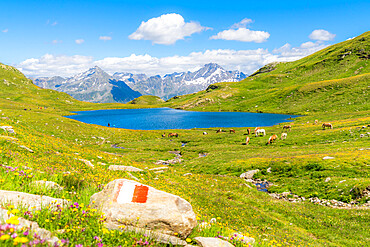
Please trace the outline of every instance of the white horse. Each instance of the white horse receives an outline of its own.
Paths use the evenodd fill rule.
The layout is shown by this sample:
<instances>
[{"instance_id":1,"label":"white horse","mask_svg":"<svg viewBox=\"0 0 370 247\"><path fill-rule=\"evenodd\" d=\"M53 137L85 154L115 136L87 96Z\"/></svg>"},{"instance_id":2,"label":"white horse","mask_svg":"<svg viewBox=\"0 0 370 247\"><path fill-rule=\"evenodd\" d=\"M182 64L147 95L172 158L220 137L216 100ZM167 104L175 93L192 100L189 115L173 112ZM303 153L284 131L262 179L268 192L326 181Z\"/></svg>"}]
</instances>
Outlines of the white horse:
<instances>
[{"instance_id":1,"label":"white horse","mask_svg":"<svg viewBox=\"0 0 370 247\"><path fill-rule=\"evenodd\" d=\"M257 137L258 136L262 134L263 134L264 137L266 134L265 129L258 129L256 132L255 136Z\"/></svg>"},{"instance_id":2,"label":"white horse","mask_svg":"<svg viewBox=\"0 0 370 247\"><path fill-rule=\"evenodd\" d=\"M287 133L283 133L282 132L281 137L282 140L287 138Z\"/></svg>"}]
</instances>

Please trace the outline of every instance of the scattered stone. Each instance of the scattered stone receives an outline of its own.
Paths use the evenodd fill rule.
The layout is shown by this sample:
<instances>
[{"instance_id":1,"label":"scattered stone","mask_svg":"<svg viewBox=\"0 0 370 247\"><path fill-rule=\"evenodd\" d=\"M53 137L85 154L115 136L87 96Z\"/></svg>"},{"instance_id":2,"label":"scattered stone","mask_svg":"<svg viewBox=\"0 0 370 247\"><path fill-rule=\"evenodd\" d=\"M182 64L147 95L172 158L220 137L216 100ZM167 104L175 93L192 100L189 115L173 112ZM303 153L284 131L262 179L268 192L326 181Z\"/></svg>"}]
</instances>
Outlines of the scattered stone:
<instances>
[{"instance_id":1,"label":"scattered stone","mask_svg":"<svg viewBox=\"0 0 370 247\"><path fill-rule=\"evenodd\" d=\"M196 237L195 240L200 246L205 247L233 247L235 246L226 241L219 238L207 237Z\"/></svg>"},{"instance_id":2,"label":"scattered stone","mask_svg":"<svg viewBox=\"0 0 370 247\"><path fill-rule=\"evenodd\" d=\"M45 229L39 227L39 225L35 222L30 221L25 219L21 217L18 217L19 223L18 225L14 225L15 230L20 231L25 229L23 228L29 228L31 232L37 234L42 239L46 240L47 243L51 244L51 246L55 246L60 240L57 237L53 236L51 232ZM7 214L8 210L0 208L0 222L4 222L14 216L13 214Z\"/></svg>"},{"instance_id":3,"label":"scattered stone","mask_svg":"<svg viewBox=\"0 0 370 247\"><path fill-rule=\"evenodd\" d=\"M108 168L108 170L118 171L122 171L137 172L141 172L144 170L131 166L115 165L110 165Z\"/></svg>"},{"instance_id":4,"label":"scattered stone","mask_svg":"<svg viewBox=\"0 0 370 247\"><path fill-rule=\"evenodd\" d=\"M79 160L83 162L88 166L92 168L94 168L94 165L88 160L80 158ZM80 155L78 153L75 155Z\"/></svg>"},{"instance_id":5,"label":"scattered stone","mask_svg":"<svg viewBox=\"0 0 370 247\"><path fill-rule=\"evenodd\" d=\"M191 173L187 173L183 174L183 176L190 176L194 174Z\"/></svg>"},{"instance_id":6,"label":"scattered stone","mask_svg":"<svg viewBox=\"0 0 370 247\"><path fill-rule=\"evenodd\" d=\"M19 205L27 206L36 210L40 210L42 208L40 207L45 207L50 205L51 208L55 208L57 204L63 206L67 205L71 205L69 204L71 203L66 200L54 198L47 196L43 196L25 193L23 192L12 191L0 190L0 203L10 203L16 207L21 206Z\"/></svg>"},{"instance_id":7,"label":"scattered stone","mask_svg":"<svg viewBox=\"0 0 370 247\"><path fill-rule=\"evenodd\" d=\"M44 187L46 189L61 191L63 190L63 187L62 187L58 184L52 181L48 181L41 180L37 181L34 181L30 184L38 187Z\"/></svg>"},{"instance_id":8,"label":"scattered stone","mask_svg":"<svg viewBox=\"0 0 370 247\"><path fill-rule=\"evenodd\" d=\"M326 156L322 158L324 159L322 160L335 159L334 157Z\"/></svg>"},{"instance_id":9,"label":"scattered stone","mask_svg":"<svg viewBox=\"0 0 370 247\"><path fill-rule=\"evenodd\" d=\"M346 181L347 180L341 180L343 181L339 181L339 183L342 183Z\"/></svg>"},{"instance_id":10,"label":"scattered stone","mask_svg":"<svg viewBox=\"0 0 370 247\"><path fill-rule=\"evenodd\" d=\"M247 237L243 235L240 233L234 233L231 237L236 240L240 241L241 242L254 244L255 243L255 239L250 237Z\"/></svg>"},{"instance_id":11,"label":"scattered stone","mask_svg":"<svg viewBox=\"0 0 370 247\"><path fill-rule=\"evenodd\" d=\"M15 131L14 131L12 126L0 126L0 129L2 129L6 132L8 132L12 134L16 134Z\"/></svg>"},{"instance_id":12,"label":"scattered stone","mask_svg":"<svg viewBox=\"0 0 370 247\"><path fill-rule=\"evenodd\" d=\"M153 171L163 170L170 169L167 167L155 167L157 168L152 168L148 170Z\"/></svg>"},{"instance_id":13,"label":"scattered stone","mask_svg":"<svg viewBox=\"0 0 370 247\"><path fill-rule=\"evenodd\" d=\"M101 162L97 162L98 165L101 165L106 166L108 164Z\"/></svg>"},{"instance_id":14,"label":"scattered stone","mask_svg":"<svg viewBox=\"0 0 370 247\"><path fill-rule=\"evenodd\" d=\"M328 177L325 179L325 182L329 182L331 179L332 178Z\"/></svg>"},{"instance_id":15,"label":"scattered stone","mask_svg":"<svg viewBox=\"0 0 370 247\"><path fill-rule=\"evenodd\" d=\"M208 154L209 153L199 153L199 158L206 157Z\"/></svg>"},{"instance_id":16,"label":"scattered stone","mask_svg":"<svg viewBox=\"0 0 370 247\"><path fill-rule=\"evenodd\" d=\"M270 166L267 170L268 173L271 173L271 168Z\"/></svg>"},{"instance_id":17,"label":"scattered stone","mask_svg":"<svg viewBox=\"0 0 370 247\"><path fill-rule=\"evenodd\" d=\"M30 152L32 153L35 152L31 149L23 145L21 145L18 147L25 149Z\"/></svg>"},{"instance_id":18,"label":"scattered stone","mask_svg":"<svg viewBox=\"0 0 370 247\"><path fill-rule=\"evenodd\" d=\"M93 195L89 201L96 201L91 207L101 209L107 218L107 222L110 227L118 227L124 225L142 228L147 228L151 230L157 230L162 233L167 234L172 234L177 233L181 236L185 237L189 235L197 223L195 214L190 203L178 196L158 190L154 188L131 180L123 179L117 179L107 184L102 191Z\"/></svg>"},{"instance_id":19,"label":"scattered stone","mask_svg":"<svg viewBox=\"0 0 370 247\"><path fill-rule=\"evenodd\" d=\"M255 170L251 170L240 175L240 178L248 179L252 179L254 175L255 174L259 172L261 170L257 169Z\"/></svg>"}]
</instances>

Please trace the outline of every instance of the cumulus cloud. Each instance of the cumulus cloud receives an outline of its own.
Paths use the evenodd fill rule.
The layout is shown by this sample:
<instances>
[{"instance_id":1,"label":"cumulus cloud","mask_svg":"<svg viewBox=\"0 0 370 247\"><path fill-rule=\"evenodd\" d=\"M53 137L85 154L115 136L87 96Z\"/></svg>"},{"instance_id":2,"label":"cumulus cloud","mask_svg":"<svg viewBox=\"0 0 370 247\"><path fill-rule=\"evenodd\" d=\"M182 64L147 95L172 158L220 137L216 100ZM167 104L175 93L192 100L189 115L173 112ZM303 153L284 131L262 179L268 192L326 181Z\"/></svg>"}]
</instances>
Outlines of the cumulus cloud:
<instances>
[{"instance_id":1,"label":"cumulus cloud","mask_svg":"<svg viewBox=\"0 0 370 247\"><path fill-rule=\"evenodd\" d=\"M318 30L314 30L309 36L309 38L313 40L324 41L329 41L334 39L336 35L337 34L333 34L325 30L321 29L316 29Z\"/></svg>"},{"instance_id":2,"label":"cumulus cloud","mask_svg":"<svg viewBox=\"0 0 370 247\"><path fill-rule=\"evenodd\" d=\"M56 21L52 22L49 20L47 20L46 24L48 25L55 26L59 23Z\"/></svg>"},{"instance_id":3,"label":"cumulus cloud","mask_svg":"<svg viewBox=\"0 0 370 247\"><path fill-rule=\"evenodd\" d=\"M274 49L272 53L274 54L278 54L279 56L277 61L294 61L311 54L322 49L326 48L328 45L324 44L321 42L316 42L314 43L310 41L302 44L298 47L293 47L288 43L277 49Z\"/></svg>"},{"instance_id":4,"label":"cumulus cloud","mask_svg":"<svg viewBox=\"0 0 370 247\"><path fill-rule=\"evenodd\" d=\"M202 52L193 52L184 56L178 56L178 55L159 58L147 54L141 55L133 54L126 57L107 57L99 60L95 60L91 57L85 56L58 56L47 54L39 58L32 58L26 60L15 66L28 76L38 77L41 76L53 76L58 75L66 77L77 74L97 65L110 74L117 72L144 73L148 75L163 75L169 73L187 71L193 71L201 67L205 64L212 62L216 63L228 70L238 70L250 74L268 63L279 61L294 61L326 47L323 43L306 42L298 47L292 47L289 43L283 46L270 52L266 49L242 50L223 49L209 50Z\"/></svg>"},{"instance_id":5,"label":"cumulus cloud","mask_svg":"<svg viewBox=\"0 0 370 247\"><path fill-rule=\"evenodd\" d=\"M10 30L7 29L2 30L3 33L6 33Z\"/></svg>"},{"instance_id":6,"label":"cumulus cloud","mask_svg":"<svg viewBox=\"0 0 370 247\"><path fill-rule=\"evenodd\" d=\"M145 22L143 21L137 30L129 36L129 39L136 40L150 40L153 44L157 44L170 45L176 43L176 41L184 39L184 38L192 35L192 34L201 32L209 28L201 26L199 23L191 21L192 22L185 22L184 18L180 15L175 13L165 14L155 18L150 19Z\"/></svg>"},{"instance_id":7,"label":"cumulus cloud","mask_svg":"<svg viewBox=\"0 0 370 247\"><path fill-rule=\"evenodd\" d=\"M241 21L241 22L233 24L231 27L232 28L246 28L247 25L253 22L253 20L248 18L246 18Z\"/></svg>"},{"instance_id":8,"label":"cumulus cloud","mask_svg":"<svg viewBox=\"0 0 370 247\"><path fill-rule=\"evenodd\" d=\"M220 32L216 35L210 37L210 39L217 39L230 40L246 42L252 42L261 43L267 40L270 36L271 35L267 32L261 31L255 31L245 28L240 28L236 29L231 29Z\"/></svg>"},{"instance_id":9,"label":"cumulus cloud","mask_svg":"<svg viewBox=\"0 0 370 247\"><path fill-rule=\"evenodd\" d=\"M112 37L108 36L101 36L100 35L99 40L107 41L112 40Z\"/></svg>"},{"instance_id":10,"label":"cumulus cloud","mask_svg":"<svg viewBox=\"0 0 370 247\"><path fill-rule=\"evenodd\" d=\"M79 39L75 40L76 45L77 44L81 44L84 43L84 39Z\"/></svg>"},{"instance_id":11,"label":"cumulus cloud","mask_svg":"<svg viewBox=\"0 0 370 247\"><path fill-rule=\"evenodd\" d=\"M39 58L31 58L24 61L17 65L17 66L25 75L30 76L56 76L54 75L66 76L73 75L90 68L93 61L93 57L76 55L72 56L58 55L45 54L45 55Z\"/></svg>"}]
</instances>

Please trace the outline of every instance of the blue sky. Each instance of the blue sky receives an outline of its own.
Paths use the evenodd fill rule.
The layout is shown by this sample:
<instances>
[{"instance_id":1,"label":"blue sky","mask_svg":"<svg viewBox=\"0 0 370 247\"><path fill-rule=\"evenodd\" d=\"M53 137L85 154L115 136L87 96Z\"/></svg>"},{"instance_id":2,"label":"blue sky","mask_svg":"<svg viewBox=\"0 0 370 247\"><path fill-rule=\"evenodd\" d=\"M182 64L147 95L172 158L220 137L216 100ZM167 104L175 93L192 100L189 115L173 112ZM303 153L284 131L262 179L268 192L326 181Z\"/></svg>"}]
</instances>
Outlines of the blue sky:
<instances>
[{"instance_id":1,"label":"blue sky","mask_svg":"<svg viewBox=\"0 0 370 247\"><path fill-rule=\"evenodd\" d=\"M0 11L0 43L1 47L0 62L16 66L29 76L43 76L58 75L67 76L84 71L90 67L98 65L108 72L126 72L154 74L162 74L195 69L209 62L215 62L230 70L238 69L246 73L251 73L268 62L279 61L291 61L310 54L331 44L340 42L368 31L370 6L370 1L314 1L195 1L191 0L183 1L91 1L40 1L15 1L2 1Z\"/></svg>"}]
</instances>

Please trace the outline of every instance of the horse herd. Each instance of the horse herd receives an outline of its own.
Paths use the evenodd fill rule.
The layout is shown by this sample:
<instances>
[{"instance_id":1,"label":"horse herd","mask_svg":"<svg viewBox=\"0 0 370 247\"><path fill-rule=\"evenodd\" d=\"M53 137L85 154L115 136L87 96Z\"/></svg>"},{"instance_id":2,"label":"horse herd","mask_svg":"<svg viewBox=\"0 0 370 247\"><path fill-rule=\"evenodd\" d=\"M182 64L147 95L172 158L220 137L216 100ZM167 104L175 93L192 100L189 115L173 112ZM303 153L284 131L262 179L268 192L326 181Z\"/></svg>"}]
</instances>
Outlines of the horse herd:
<instances>
[{"instance_id":1,"label":"horse herd","mask_svg":"<svg viewBox=\"0 0 370 247\"><path fill-rule=\"evenodd\" d=\"M292 127L291 125L284 125L282 129L283 133L281 135L281 140L283 140L287 138L287 131L291 131ZM261 136L265 136L267 134L266 133L265 129L261 129L260 127L256 127L254 130L255 137ZM278 139L278 135L274 134L270 136L266 145L272 144L274 142ZM251 128L248 128L247 131L246 135L248 135L246 138L245 145L248 145L250 141L250 137L248 136L252 134ZM330 123L323 123L322 126L323 129L328 128L333 129L333 125ZM178 133L170 133L169 132L168 137L179 137ZM226 131L221 129L219 129L215 131L217 133L227 132ZM233 129L229 129L229 133L235 133L237 132ZM203 131L203 135L207 135L208 133ZM315 124L318 124L318 120L315 120ZM162 136L162 137L166 137L166 136L165 132Z\"/></svg>"}]
</instances>

